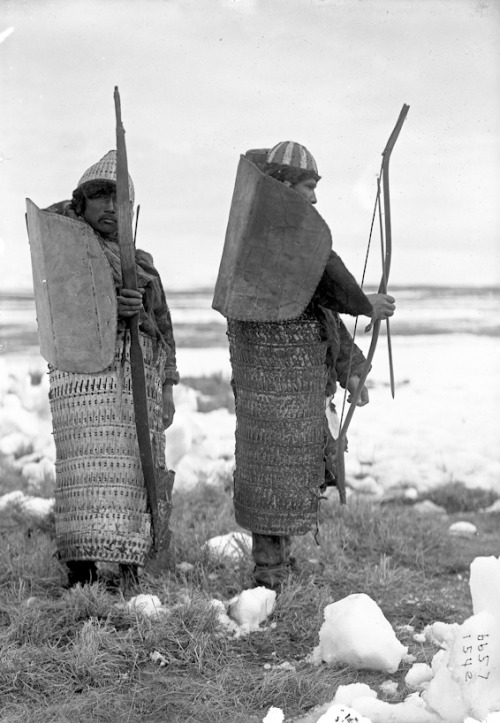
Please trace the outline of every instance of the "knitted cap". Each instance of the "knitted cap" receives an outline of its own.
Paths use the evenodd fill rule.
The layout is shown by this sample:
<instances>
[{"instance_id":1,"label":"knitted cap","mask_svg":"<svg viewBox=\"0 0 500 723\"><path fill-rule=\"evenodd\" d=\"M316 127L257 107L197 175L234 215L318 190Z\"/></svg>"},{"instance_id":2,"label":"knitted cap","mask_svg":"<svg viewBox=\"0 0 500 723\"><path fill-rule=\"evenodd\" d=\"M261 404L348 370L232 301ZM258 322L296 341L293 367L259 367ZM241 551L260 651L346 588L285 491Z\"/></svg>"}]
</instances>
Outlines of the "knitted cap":
<instances>
[{"instance_id":1,"label":"knitted cap","mask_svg":"<svg viewBox=\"0 0 500 723\"><path fill-rule=\"evenodd\" d=\"M81 186L85 183L96 180L106 180L116 183L116 150L110 150L106 155L88 169L85 172L78 182L77 187ZM128 176L130 201L134 204L135 195L133 183L130 175Z\"/></svg>"},{"instance_id":2,"label":"knitted cap","mask_svg":"<svg viewBox=\"0 0 500 723\"><path fill-rule=\"evenodd\" d=\"M274 163L286 166L289 166L303 170L311 171L318 175L317 165L314 158L305 146L292 141L285 141L277 144L268 152L266 163Z\"/></svg>"}]
</instances>

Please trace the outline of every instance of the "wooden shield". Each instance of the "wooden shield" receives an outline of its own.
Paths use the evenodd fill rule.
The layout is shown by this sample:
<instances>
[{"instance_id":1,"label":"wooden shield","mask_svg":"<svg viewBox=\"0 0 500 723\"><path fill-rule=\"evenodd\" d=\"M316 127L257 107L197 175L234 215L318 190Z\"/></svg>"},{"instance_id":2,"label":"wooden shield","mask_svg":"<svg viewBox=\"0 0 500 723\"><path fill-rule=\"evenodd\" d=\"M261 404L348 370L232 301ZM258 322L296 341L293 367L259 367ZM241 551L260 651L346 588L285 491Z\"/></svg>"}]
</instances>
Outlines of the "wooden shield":
<instances>
[{"instance_id":1,"label":"wooden shield","mask_svg":"<svg viewBox=\"0 0 500 723\"><path fill-rule=\"evenodd\" d=\"M311 299L324 271L332 246L331 235L328 226L313 206L295 191L275 179L264 174L246 158L242 156L238 168L223 252L212 306L227 318L244 321L281 321L298 317L304 310Z\"/></svg>"},{"instance_id":2,"label":"wooden shield","mask_svg":"<svg viewBox=\"0 0 500 723\"><path fill-rule=\"evenodd\" d=\"M116 294L110 266L95 234L86 224L50 212L42 211L27 198L27 223L30 246L37 318L41 355L53 366L64 371L84 373L100 372L112 363L115 351L117 316Z\"/></svg>"}]
</instances>

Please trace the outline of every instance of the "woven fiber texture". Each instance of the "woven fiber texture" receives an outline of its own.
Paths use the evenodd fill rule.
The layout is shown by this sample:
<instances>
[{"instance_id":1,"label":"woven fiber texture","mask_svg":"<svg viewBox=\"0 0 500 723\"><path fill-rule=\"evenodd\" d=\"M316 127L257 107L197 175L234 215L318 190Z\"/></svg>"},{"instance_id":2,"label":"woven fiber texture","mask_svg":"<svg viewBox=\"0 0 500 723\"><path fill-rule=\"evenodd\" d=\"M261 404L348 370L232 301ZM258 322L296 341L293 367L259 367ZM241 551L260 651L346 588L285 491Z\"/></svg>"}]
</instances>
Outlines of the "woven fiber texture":
<instances>
[{"instance_id":1,"label":"woven fiber texture","mask_svg":"<svg viewBox=\"0 0 500 723\"><path fill-rule=\"evenodd\" d=\"M285 141L279 143L269 151L266 159L267 163L276 163L297 168L304 170L311 170L318 174L318 169L315 159L305 146L292 141Z\"/></svg>"},{"instance_id":2,"label":"woven fiber texture","mask_svg":"<svg viewBox=\"0 0 500 723\"><path fill-rule=\"evenodd\" d=\"M96 374L78 374L50 368L50 401L56 450L56 535L60 560L95 560L143 565L151 546L151 524L137 441L132 393L128 335L119 333L117 339L114 363L104 371ZM162 381L165 356L161 349L154 350L151 337L139 334L144 358L150 427L157 480L160 521L160 537L167 540L172 481L165 466L165 441L162 423Z\"/></svg>"},{"instance_id":3,"label":"woven fiber texture","mask_svg":"<svg viewBox=\"0 0 500 723\"><path fill-rule=\"evenodd\" d=\"M86 170L78 182L78 187L90 181L99 180L107 180L116 183L116 150L111 150L96 163ZM129 174L128 178L129 192L129 197L132 204L134 203L135 197L135 192L133 183Z\"/></svg>"},{"instance_id":4,"label":"woven fiber texture","mask_svg":"<svg viewBox=\"0 0 500 723\"><path fill-rule=\"evenodd\" d=\"M266 323L228 321L228 331L236 404L236 465L234 477L234 501L236 521L243 527L256 533L277 535L304 534L315 527L320 494L319 489L325 478L324 457L324 433L326 370L326 344L321 338L319 323L313 318L304 315L297 320Z\"/></svg>"}]
</instances>

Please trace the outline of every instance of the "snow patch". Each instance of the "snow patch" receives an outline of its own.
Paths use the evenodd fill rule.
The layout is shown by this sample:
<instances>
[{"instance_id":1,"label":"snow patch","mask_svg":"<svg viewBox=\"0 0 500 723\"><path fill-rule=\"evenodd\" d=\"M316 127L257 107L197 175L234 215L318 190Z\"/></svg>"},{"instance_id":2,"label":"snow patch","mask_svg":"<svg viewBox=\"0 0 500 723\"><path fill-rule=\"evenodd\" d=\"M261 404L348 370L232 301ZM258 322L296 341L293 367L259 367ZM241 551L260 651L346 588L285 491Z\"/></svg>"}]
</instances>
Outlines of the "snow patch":
<instances>
[{"instance_id":1,"label":"snow patch","mask_svg":"<svg viewBox=\"0 0 500 723\"><path fill-rule=\"evenodd\" d=\"M327 606L324 611L324 622L319 632L320 643L312 653L312 662L318 664L323 661L329 664L346 664L355 669L370 669L394 673L398 668L402 658L409 651L398 640L390 624L375 601L363 593L356 593Z\"/></svg>"}]
</instances>

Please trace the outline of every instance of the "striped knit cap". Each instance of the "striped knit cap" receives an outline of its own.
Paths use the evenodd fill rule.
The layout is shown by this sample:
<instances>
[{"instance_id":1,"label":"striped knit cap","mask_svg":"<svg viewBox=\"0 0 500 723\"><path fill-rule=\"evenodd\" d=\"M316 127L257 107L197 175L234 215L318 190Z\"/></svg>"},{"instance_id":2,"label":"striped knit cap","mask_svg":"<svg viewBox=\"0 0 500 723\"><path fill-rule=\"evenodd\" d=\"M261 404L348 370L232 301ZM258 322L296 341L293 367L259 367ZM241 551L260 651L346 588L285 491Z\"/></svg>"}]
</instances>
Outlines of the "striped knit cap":
<instances>
[{"instance_id":1,"label":"striped knit cap","mask_svg":"<svg viewBox=\"0 0 500 723\"><path fill-rule=\"evenodd\" d=\"M81 186L85 183L96 180L106 180L116 183L116 150L110 150L106 155L88 169L85 172L78 182L77 187ZM129 184L129 190L130 200L133 204L135 199L135 195L133 183L129 174L128 178Z\"/></svg>"},{"instance_id":2,"label":"striped knit cap","mask_svg":"<svg viewBox=\"0 0 500 723\"><path fill-rule=\"evenodd\" d=\"M305 146L292 141L286 141L276 144L268 153L266 163L269 164L274 163L285 166L290 166L302 170L311 171L318 175L317 165L314 158Z\"/></svg>"}]
</instances>

